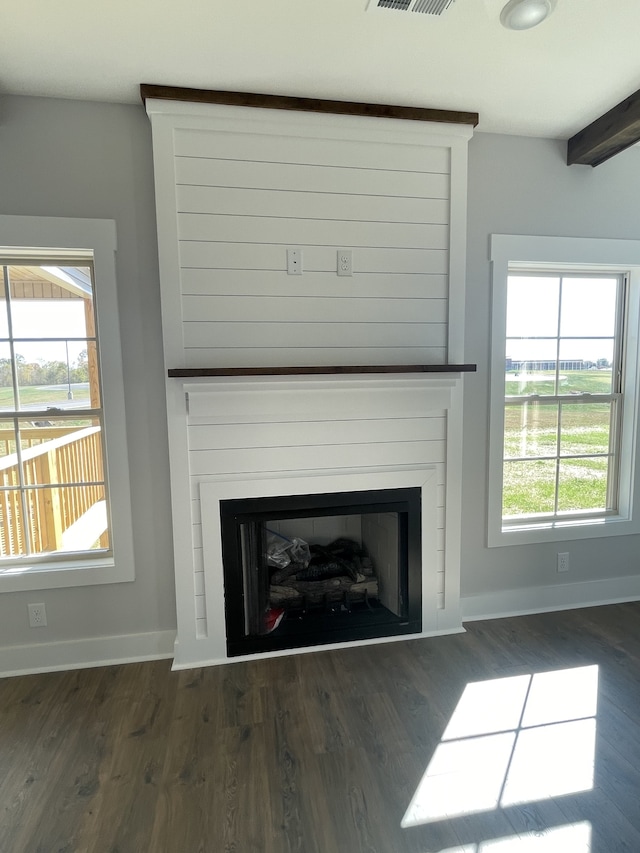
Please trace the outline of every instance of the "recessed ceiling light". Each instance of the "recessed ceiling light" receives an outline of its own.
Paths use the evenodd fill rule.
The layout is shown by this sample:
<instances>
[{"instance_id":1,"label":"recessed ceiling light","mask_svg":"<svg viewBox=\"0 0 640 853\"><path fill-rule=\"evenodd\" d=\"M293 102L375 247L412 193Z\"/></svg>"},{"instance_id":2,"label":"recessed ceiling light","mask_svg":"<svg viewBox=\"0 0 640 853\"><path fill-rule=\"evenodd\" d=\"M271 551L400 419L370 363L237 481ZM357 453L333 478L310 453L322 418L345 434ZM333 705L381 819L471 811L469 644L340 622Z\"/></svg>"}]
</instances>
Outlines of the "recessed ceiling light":
<instances>
[{"instance_id":1,"label":"recessed ceiling light","mask_svg":"<svg viewBox=\"0 0 640 853\"><path fill-rule=\"evenodd\" d=\"M515 30L524 30L532 28L543 22L549 16L553 10L554 4L554 0L510 0L503 9L500 16L501 23L507 28Z\"/></svg>"}]
</instances>

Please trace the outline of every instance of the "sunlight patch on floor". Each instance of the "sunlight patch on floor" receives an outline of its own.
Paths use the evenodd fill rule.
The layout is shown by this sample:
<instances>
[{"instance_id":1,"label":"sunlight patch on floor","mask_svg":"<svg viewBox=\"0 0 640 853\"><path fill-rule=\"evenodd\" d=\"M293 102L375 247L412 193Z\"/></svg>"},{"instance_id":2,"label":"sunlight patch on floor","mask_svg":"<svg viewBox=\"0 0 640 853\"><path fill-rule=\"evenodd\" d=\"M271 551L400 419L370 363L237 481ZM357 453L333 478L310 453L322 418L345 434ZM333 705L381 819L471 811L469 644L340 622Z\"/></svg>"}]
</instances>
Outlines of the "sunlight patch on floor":
<instances>
[{"instance_id":1,"label":"sunlight patch on floor","mask_svg":"<svg viewBox=\"0 0 640 853\"><path fill-rule=\"evenodd\" d=\"M588 821L549 829L542 833L529 833L464 845L439 851L441 853L590 853L591 849L592 827Z\"/></svg>"},{"instance_id":2,"label":"sunlight patch on floor","mask_svg":"<svg viewBox=\"0 0 640 853\"><path fill-rule=\"evenodd\" d=\"M598 675L597 665L530 675L518 676L468 684L400 824L405 828L454 817L491 811L500 808L591 790L594 782ZM486 847L470 848L473 853L495 849Z\"/></svg>"}]
</instances>

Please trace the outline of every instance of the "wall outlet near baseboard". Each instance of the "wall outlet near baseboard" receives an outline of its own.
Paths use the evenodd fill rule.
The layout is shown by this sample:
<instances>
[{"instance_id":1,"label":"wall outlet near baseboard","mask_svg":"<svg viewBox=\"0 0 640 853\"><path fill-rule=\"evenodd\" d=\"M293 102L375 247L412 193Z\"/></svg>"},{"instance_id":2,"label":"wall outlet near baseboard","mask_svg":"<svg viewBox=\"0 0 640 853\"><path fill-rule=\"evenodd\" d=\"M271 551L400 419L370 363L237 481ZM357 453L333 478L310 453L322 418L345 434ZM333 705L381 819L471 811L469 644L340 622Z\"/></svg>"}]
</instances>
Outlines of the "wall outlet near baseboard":
<instances>
[{"instance_id":1,"label":"wall outlet near baseboard","mask_svg":"<svg viewBox=\"0 0 640 853\"><path fill-rule=\"evenodd\" d=\"M569 552L558 552L557 557L557 573L569 572Z\"/></svg>"},{"instance_id":2,"label":"wall outlet near baseboard","mask_svg":"<svg viewBox=\"0 0 640 853\"><path fill-rule=\"evenodd\" d=\"M29 625L32 628L38 628L47 626L46 608L44 603L27 604L28 611Z\"/></svg>"}]
</instances>

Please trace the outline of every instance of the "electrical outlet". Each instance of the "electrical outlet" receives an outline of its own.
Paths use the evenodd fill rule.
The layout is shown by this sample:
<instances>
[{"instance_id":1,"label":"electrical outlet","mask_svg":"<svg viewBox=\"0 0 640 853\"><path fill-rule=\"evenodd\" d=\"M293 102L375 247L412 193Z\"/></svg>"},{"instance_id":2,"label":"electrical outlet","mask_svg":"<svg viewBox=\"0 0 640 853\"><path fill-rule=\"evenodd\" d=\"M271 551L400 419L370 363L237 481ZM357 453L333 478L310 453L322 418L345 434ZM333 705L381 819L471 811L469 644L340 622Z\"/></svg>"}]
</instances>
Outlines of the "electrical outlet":
<instances>
[{"instance_id":1,"label":"electrical outlet","mask_svg":"<svg viewBox=\"0 0 640 853\"><path fill-rule=\"evenodd\" d=\"M302 250L298 248L287 248L287 273L290 275L302 275Z\"/></svg>"},{"instance_id":2,"label":"electrical outlet","mask_svg":"<svg viewBox=\"0 0 640 853\"><path fill-rule=\"evenodd\" d=\"M557 573L569 572L569 552L559 552L557 555Z\"/></svg>"},{"instance_id":3,"label":"electrical outlet","mask_svg":"<svg viewBox=\"0 0 640 853\"><path fill-rule=\"evenodd\" d=\"M43 627L47 626L46 608L44 603L27 604L28 609L29 627L34 628Z\"/></svg>"},{"instance_id":4,"label":"electrical outlet","mask_svg":"<svg viewBox=\"0 0 640 853\"><path fill-rule=\"evenodd\" d=\"M338 276L352 276L352 251L348 249L339 249L337 252L337 272Z\"/></svg>"}]
</instances>

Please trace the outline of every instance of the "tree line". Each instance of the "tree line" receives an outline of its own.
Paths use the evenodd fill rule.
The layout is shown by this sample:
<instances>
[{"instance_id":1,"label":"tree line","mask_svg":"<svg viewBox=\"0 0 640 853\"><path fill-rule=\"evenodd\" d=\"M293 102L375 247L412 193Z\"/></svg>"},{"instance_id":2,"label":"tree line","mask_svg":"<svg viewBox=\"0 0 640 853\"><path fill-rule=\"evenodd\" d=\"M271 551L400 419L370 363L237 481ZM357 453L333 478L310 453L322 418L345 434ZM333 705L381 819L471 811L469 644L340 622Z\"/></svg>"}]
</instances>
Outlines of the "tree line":
<instances>
[{"instance_id":1,"label":"tree line","mask_svg":"<svg viewBox=\"0 0 640 853\"><path fill-rule=\"evenodd\" d=\"M78 359L70 365L63 361L27 362L24 356L17 354L15 358L19 386L61 385L69 382L75 384L89 381L87 350L83 350L79 355ZM13 382L12 371L12 360L7 358L0 358L0 386L11 386Z\"/></svg>"}]
</instances>

